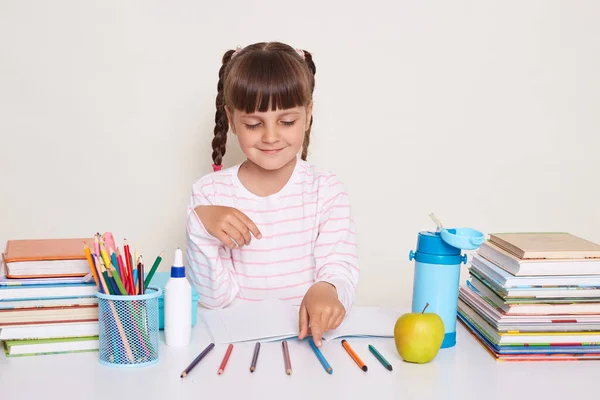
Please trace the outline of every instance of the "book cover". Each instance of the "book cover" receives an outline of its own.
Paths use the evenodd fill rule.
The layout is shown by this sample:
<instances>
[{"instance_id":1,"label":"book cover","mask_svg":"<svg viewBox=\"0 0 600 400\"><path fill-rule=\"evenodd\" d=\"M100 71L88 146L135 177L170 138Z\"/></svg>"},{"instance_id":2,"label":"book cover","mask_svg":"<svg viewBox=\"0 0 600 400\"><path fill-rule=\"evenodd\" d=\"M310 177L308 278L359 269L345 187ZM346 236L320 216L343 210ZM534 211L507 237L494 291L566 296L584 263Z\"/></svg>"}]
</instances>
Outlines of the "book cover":
<instances>
[{"instance_id":1,"label":"book cover","mask_svg":"<svg viewBox=\"0 0 600 400\"><path fill-rule=\"evenodd\" d=\"M77 337L63 338L41 339L19 340L8 340L4 342L5 353L7 357L14 356L37 355L64 353L99 350L99 340L98 336L90 336L88 337Z\"/></svg>"},{"instance_id":2,"label":"book cover","mask_svg":"<svg viewBox=\"0 0 600 400\"><path fill-rule=\"evenodd\" d=\"M521 259L563 259L574 258L578 259L589 258L600 258L600 244L595 243L590 241L566 232L518 232L516 233L495 233L489 235L489 240L493 243Z\"/></svg>"},{"instance_id":3,"label":"book cover","mask_svg":"<svg viewBox=\"0 0 600 400\"><path fill-rule=\"evenodd\" d=\"M58 260L75 260L79 259L84 260L86 259L83 247L85 241L90 248L94 247L94 238L58 238L56 239L33 239L11 240L7 241L6 249L4 255L6 263L25 261Z\"/></svg>"},{"instance_id":4,"label":"book cover","mask_svg":"<svg viewBox=\"0 0 600 400\"><path fill-rule=\"evenodd\" d=\"M39 278L62 277L81 277L89 274L89 266L83 248L84 241L91 248L94 244L93 238L60 238L56 239L33 239L11 240L7 242L5 251L2 255L6 278Z\"/></svg>"}]
</instances>

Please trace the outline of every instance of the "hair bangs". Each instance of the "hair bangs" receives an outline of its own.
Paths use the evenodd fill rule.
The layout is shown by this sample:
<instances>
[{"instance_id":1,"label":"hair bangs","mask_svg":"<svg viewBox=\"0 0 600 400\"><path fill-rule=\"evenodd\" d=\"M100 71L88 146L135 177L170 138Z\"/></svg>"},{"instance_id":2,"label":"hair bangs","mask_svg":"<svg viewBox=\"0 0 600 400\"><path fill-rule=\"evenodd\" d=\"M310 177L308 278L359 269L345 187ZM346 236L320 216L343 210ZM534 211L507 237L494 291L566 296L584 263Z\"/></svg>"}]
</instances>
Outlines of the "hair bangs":
<instances>
[{"instance_id":1,"label":"hair bangs","mask_svg":"<svg viewBox=\"0 0 600 400\"><path fill-rule=\"evenodd\" d=\"M224 88L224 101L228 107L248 113L259 112L265 112L269 110L286 109L307 105L312 97L313 77L309 70L288 54L268 51L256 51L245 54L240 54L238 62L234 62L228 74L230 78Z\"/></svg>"}]
</instances>

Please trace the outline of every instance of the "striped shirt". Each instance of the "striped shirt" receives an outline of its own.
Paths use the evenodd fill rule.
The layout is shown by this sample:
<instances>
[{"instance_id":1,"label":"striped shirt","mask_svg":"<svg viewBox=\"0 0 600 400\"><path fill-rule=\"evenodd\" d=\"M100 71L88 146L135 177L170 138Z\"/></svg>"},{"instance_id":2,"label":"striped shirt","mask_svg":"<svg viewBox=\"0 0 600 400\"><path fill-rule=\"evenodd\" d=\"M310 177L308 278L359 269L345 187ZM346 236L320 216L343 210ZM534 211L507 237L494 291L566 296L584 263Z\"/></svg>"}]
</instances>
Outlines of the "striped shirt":
<instances>
[{"instance_id":1,"label":"striped shirt","mask_svg":"<svg viewBox=\"0 0 600 400\"><path fill-rule=\"evenodd\" d=\"M335 174L320 170L298 158L293 173L284 187L278 193L265 197L257 196L244 187L238 177L239 165L208 174L194 183L188 209L187 228L187 274L199 293L200 303L206 307L213 309L226 307L234 302L247 302L275 299L287 301L298 306L306 292L315 282L324 281L335 286L340 301L348 313L355 298L359 274L355 225L351 213L349 197L342 183ZM233 207L244 213L256 224L262 235L261 239L252 238L250 245L241 248L229 249L207 232L194 210L196 206L215 205Z\"/></svg>"}]
</instances>

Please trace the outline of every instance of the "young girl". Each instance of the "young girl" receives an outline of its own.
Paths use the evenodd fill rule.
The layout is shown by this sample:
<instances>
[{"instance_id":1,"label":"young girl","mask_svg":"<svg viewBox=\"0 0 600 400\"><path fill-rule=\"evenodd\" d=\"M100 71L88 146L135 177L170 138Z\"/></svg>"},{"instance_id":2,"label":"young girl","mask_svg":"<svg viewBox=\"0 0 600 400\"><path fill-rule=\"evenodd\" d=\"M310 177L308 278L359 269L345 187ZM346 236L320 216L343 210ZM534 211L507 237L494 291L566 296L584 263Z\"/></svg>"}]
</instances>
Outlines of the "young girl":
<instances>
[{"instance_id":1,"label":"young girl","mask_svg":"<svg viewBox=\"0 0 600 400\"><path fill-rule=\"evenodd\" d=\"M223 57L219 75L212 157L214 172L203 177L193 185L187 223L189 276L199 292L201 304L209 308L222 308L236 301L259 301L267 299L277 299L300 304L299 339L304 339L310 329L316 344L320 347L322 332L337 328L354 302L359 275L355 226L351 214L349 199L343 185L335 174L315 168L306 161L312 123L312 115L315 66L310 53L278 42L252 44L244 49L228 50ZM229 128L235 136L247 158L242 164L221 170Z\"/></svg>"}]
</instances>

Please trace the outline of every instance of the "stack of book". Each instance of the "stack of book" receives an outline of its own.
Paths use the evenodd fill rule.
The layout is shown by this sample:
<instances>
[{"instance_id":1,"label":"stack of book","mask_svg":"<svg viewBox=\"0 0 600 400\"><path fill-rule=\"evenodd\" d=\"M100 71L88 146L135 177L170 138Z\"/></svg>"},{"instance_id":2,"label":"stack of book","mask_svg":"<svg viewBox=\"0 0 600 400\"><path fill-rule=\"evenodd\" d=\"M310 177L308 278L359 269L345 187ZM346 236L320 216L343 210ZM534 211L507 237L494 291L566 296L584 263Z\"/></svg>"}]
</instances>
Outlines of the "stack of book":
<instances>
[{"instance_id":1,"label":"stack of book","mask_svg":"<svg viewBox=\"0 0 600 400\"><path fill-rule=\"evenodd\" d=\"M89 351L97 351L99 347L98 336L98 310L95 281L89 278L90 268L83 249L83 242L93 246L93 239L64 239L8 240L3 256L3 263L0 269L0 337L6 356L17 356Z\"/></svg>"},{"instance_id":2,"label":"stack of book","mask_svg":"<svg viewBox=\"0 0 600 400\"><path fill-rule=\"evenodd\" d=\"M495 359L502 361L567 360L600 359L600 245L567 233L507 233L490 235L473 256L469 266L469 279L459 289L458 319Z\"/></svg>"}]
</instances>

